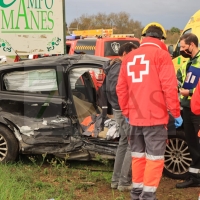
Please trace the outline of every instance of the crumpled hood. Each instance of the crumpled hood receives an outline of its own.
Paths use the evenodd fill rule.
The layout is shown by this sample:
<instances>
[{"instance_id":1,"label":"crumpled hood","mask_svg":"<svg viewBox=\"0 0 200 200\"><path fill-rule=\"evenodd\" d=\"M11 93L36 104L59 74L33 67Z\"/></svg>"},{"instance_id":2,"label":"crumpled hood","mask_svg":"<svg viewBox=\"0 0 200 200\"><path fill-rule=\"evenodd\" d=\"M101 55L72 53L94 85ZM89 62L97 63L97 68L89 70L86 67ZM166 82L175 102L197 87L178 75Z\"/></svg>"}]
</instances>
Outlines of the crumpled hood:
<instances>
[{"instance_id":1,"label":"crumpled hood","mask_svg":"<svg viewBox=\"0 0 200 200\"><path fill-rule=\"evenodd\" d=\"M115 65L117 63L121 63L122 62L121 59L117 58L114 59L105 63L103 67L104 73L107 75L109 71L111 68L111 66Z\"/></svg>"}]
</instances>

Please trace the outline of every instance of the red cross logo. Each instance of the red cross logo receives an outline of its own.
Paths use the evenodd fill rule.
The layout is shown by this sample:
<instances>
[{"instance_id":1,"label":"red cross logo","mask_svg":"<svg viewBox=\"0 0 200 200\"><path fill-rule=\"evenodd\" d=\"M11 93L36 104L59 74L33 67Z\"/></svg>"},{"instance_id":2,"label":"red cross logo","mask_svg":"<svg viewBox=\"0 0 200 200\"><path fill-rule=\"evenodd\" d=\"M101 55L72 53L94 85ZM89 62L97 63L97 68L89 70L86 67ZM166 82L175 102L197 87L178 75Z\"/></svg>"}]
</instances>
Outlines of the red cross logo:
<instances>
[{"instance_id":1,"label":"red cross logo","mask_svg":"<svg viewBox=\"0 0 200 200\"><path fill-rule=\"evenodd\" d=\"M133 83L138 82L142 82L143 80L143 75L148 75L149 73L149 60L144 60L145 55L136 55L138 56L134 56L133 61L134 62L128 62L127 67L128 76L132 76L132 81ZM137 62L137 60L139 61L141 62Z\"/></svg>"}]
</instances>

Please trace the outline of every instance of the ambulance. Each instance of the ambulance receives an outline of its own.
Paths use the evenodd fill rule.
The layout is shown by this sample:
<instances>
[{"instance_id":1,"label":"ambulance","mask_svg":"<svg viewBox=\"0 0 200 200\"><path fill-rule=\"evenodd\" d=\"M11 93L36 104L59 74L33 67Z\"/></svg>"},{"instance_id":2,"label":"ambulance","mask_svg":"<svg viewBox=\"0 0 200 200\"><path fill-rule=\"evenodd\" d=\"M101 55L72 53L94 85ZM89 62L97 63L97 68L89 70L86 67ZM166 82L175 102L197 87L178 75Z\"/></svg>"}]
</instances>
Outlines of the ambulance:
<instances>
[{"instance_id":1,"label":"ambulance","mask_svg":"<svg viewBox=\"0 0 200 200\"><path fill-rule=\"evenodd\" d=\"M198 10L189 20L184 29L181 35L181 36L187 33L192 33L196 35L198 37L199 41L199 49L200 47L200 10ZM179 40L176 45L173 52L173 45L170 45L168 48L169 51L173 59L173 61L176 71L177 71L184 62L187 62L188 58L185 58L180 55L180 40Z\"/></svg>"}]
</instances>

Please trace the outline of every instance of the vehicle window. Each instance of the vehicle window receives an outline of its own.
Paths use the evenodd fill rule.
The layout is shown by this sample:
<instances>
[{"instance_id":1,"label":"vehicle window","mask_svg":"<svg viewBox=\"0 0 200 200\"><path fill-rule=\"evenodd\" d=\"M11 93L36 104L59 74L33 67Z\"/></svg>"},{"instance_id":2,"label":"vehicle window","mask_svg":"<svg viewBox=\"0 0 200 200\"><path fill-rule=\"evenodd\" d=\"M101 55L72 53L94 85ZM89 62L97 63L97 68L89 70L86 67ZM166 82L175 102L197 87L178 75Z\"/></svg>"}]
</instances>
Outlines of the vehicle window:
<instances>
[{"instance_id":1,"label":"vehicle window","mask_svg":"<svg viewBox=\"0 0 200 200\"><path fill-rule=\"evenodd\" d=\"M102 73L102 69L94 68L77 68L70 71L70 81L71 89L75 89L77 87L75 86L82 85L83 87L84 83L82 75L86 72L87 72L93 75L93 73L95 77L93 77L91 76L92 79L96 78L95 79L99 76L98 75Z\"/></svg>"},{"instance_id":2,"label":"vehicle window","mask_svg":"<svg viewBox=\"0 0 200 200\"><path fill-rule=\"evenodd\" d=\"M21 71L15 71L4 75L3 78L5 88L4 89L8 91L28 92L34 93L47 94L51 94L58 95L58 87L57 82L56 71L53 69L37 69L39 70Z\"/></svg>"},{"instance_id":3,"label":"vehicle window","mask_svg":"<svg viewBox=\"0 0 200 200\"><path fill-rule=\"evenodd\" d=\"M70 82L73 99L75 107L78 117L81 123L82 122L84 118L89 116L92 114L97 114L98 109L96 103L96 90L94 84L94 80L92 79L95 79L94 74L98 74L101 70L97 68L96 69L92 68L76 68L70 71Z\"/></svg>"},{"instance_id":4,"label":"vehicle window","mask_svg":"<svg viewBox=\"0 0 200 200\"><path fill-rule=\"evenodd\" d=\"M95 55L96 39L81 39L77 41L77 44L76 44L74 53L77 54L84 54Z\"/></svg>"},{"instance_id":5,"label":"vehicle window","mask_svg":"<svg viewBox=\"0 0 200 200\"><path fill-rule=\"evenodd\" d=\"M138 41L130 40L131 41L127 40L118 40L114 41L109 41L105 42L104 49L104 56L118 56L118 53L120 46L124 44L124 43L131 42L137 45L138 46L140 45Z\"/></svg>"},{"instance_id":6,"label":"vehicle window","mask_svg":"<svg viewBox=\"0 0 200 200\"><path fill-rule=\"evenodd\" d=\"M179 41L176 47L174 52L173 53L173 58L175 58L179 56L180 54L180 41ZM187 34L185 33L190 33L192 30L193 29L189 29L185 31L185 32L184 31L182 35Z\"/></svg>"}]
</instances>

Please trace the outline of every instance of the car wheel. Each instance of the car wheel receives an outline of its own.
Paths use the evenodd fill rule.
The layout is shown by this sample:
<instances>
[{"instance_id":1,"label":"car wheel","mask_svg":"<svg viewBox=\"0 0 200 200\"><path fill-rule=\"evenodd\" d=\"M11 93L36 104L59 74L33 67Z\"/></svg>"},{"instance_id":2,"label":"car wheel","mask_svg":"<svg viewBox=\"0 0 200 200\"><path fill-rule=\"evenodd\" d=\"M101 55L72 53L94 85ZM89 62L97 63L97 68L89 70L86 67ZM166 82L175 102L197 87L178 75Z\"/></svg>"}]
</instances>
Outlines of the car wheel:
<instances>
[{"instance_id":1,"label":"car wheel","mask_svg":"<svg viewBox=\"0 0 200 200\"><path fill-rule=\"evenodd\" d=\"M175 179L185 179L185 178L187 175L190 164L192 160L190 156L189 150L184 136L184 132L180 131L178 133L178 130L176 135L169 135L168 142L165 153L164 170L164 174L169 177Z\"/></svg>"},{"instance_id":2,"label":"car wheel","mask_svg":"<svg viewBox=\"0 0 200 200\"><path fill-rule=\"evenodd\" d=\"M1 126L0 127L0 162L4 162L3 163L15 161L16 158L18 154L18 142L14 135L12 133L8 128Z\"/></svg>"}]
</instances>

